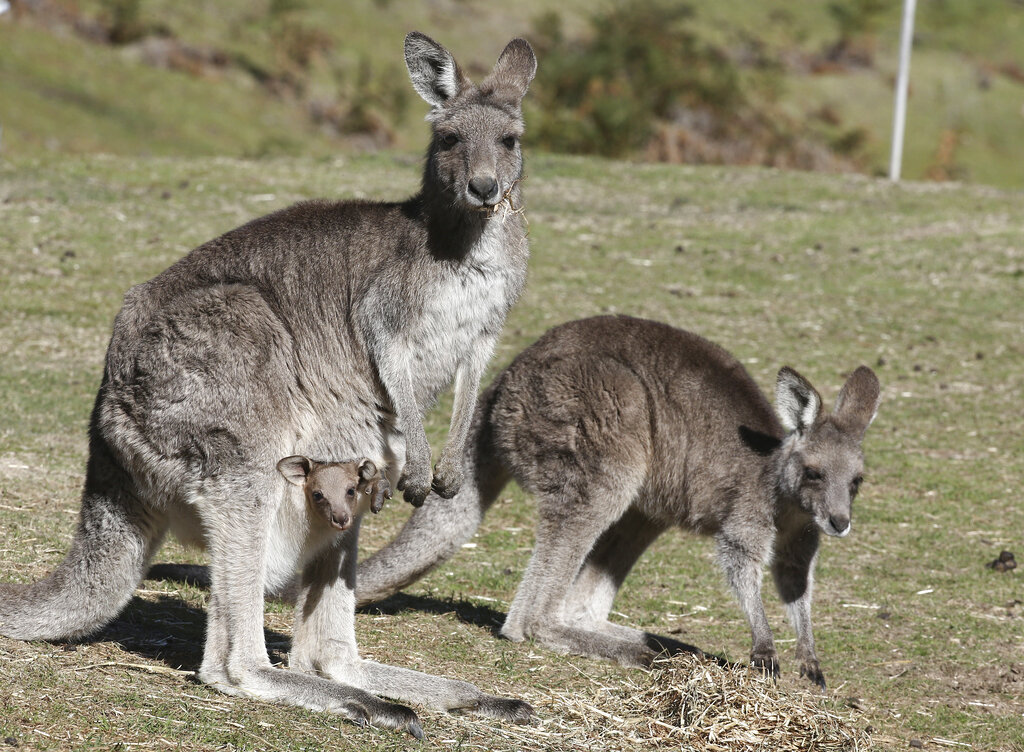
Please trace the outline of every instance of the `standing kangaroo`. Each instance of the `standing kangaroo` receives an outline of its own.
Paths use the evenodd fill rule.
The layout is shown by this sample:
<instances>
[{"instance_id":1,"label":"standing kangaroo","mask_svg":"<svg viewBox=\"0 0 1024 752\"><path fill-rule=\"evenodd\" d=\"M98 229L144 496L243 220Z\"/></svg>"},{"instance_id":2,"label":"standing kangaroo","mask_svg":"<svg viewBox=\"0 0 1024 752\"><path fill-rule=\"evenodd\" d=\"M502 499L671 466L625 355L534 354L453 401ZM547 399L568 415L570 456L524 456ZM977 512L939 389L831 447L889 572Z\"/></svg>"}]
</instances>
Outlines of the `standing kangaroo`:
<instances>
[{"instance_id":1,"label":"standing kangaroo","mask_svg":"<svg viewBox=\"0 0 1024 752\"><path fill-rule=\"evenodd\" d=\"M748 620L753 636L752 663L777 675L779 662L760 594L763 567L769 564L778 590L796 630L800 672L824 688L825 682L815 652L811 621L811 592L820 532L841 538L850 531L851 505L863 477L862 438L879 405L879 384L871 369L861 366L849 377L830 416L821 413L821 397L805 379L788 367L778 372L775 413L744 367L722 348L694 334L654 322L626 317L597 317L555 327L517 357L480 398L465 460L470 480L450 503L432 498L410 518L395 540L359 566L357 596L361 604L382 598L412 582L458 550L511 477L539 499L536 546L500 634L515 641L530 637L555 649L635 665L647 665L659 649L682 649L681 643L608 622L607 617L618 589L641 554L665 529L676 526L715 537L720 564Z\"/></svg>"},{"instance_id":2,"label":"standing kangaroo","mask_svg":"<svg viewBox=\"0 0 1024 752\"><path fill-rule=\"evenodd\" d=\"M450 498L462 484L462 456L481 376L506 317L524 285L528 251L523 220L505 204L520 205L522 99L537 68L530 44L515 38L502 52L492 72L479 86L470 83L447 49L416 31L405 38L405 58L414 88L431 106L432 137L419 194L402 203L310 201L258 219L199 247L152 280L129 290L115 324L91 421L89 452L79 526L69 554L50 576L32 585L0 585L0 634L23 639L68 639L92 634L118 615L130 598L167 531L209 550L211 582L205 649L198 677L221 691L337 713L356 721L422 733L414 712L380 700L378 695L447 710L462 709L520 722L532 713L528 703L486 695L471 685L360 659L353 629L358 520L305 563L280 535L305 508L288 502L288 482L276 471L277 458L300 454L330 460L364 456L383 469L415 506L431 491ZM289 671L271 667L264 640L263 597L294 577L301 562ZM455 392L450 432L433 475L421 415L454 380Z\"/></svg>"}]
</instances>

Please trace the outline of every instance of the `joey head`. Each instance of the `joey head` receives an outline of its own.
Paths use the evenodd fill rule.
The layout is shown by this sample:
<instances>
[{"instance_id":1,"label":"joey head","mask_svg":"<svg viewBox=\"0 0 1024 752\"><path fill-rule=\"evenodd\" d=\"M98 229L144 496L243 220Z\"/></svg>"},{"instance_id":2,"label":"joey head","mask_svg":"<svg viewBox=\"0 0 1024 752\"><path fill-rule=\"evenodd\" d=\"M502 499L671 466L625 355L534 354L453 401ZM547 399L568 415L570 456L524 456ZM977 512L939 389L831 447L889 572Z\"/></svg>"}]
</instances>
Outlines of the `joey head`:
<instances>
[{"instance_id":1,"label":"joey head","mask_svg":"<svg viewBox=\"0 0 1024 752\"><path fill-rule=\"evenodd\" d=\"M311 515L338 531L346 531L361 512L360 506L366 505L375 515L382 509L385 499L391 498L390 483L378 471L373 462L367 459L336 462L318 462L301 455L292 455L277 462L277 469L288 482L303 489L304 496Z\"/></svg>"}]
</instances>

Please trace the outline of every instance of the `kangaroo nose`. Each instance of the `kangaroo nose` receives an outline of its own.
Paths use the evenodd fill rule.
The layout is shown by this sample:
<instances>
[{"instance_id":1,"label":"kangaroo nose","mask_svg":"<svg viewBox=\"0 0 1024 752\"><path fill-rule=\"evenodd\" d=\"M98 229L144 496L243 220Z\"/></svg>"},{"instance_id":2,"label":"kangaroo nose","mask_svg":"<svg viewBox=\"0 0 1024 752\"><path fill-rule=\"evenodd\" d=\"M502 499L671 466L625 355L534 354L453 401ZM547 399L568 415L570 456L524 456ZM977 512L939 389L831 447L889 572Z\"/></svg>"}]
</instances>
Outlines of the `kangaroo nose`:
<instances>
[{"instance_id":1,"label":"kangaroo nose","mask_svg":"<svg viewBox=\"0 0 1024 752\"><path fill-rule=\"evenodd\" d=\"M349 515L342 513L338 514L332 515L332 521L335 528L339 530L344 530L348 528L350 523Z\"/></svg>"},{"instance_id":2,"label":"kangaroo nose","mask_svg":"<svg viewBox=\"0 0 1024 752\"><path fill-rule=\"evenodd\" d=\"M829 521L837 536L844 536L849 532L850 524L850 518L845 515L831 515Z\"/></svg>"},{"instance_id":3,"label":"kangaroo nose","mask_svg":"<svg viewBox=\"0 0 1024 752\"><path fill-rule=\"evenodd\" d=\"M492 177L487 176L480 176L470 179L468 188L471 194L485 204L492 204L497 197L498 189L497 181Z\"/></svg>"}]
</instances>

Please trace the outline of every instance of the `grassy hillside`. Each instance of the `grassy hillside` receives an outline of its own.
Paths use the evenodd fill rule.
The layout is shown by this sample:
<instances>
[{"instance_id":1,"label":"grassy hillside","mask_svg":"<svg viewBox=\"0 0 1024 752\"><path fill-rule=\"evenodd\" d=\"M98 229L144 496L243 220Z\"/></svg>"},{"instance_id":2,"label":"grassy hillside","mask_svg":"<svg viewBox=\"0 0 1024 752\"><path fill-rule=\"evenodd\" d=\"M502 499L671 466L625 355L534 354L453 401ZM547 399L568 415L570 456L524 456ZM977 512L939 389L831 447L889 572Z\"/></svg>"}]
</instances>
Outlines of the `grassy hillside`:
<instances>
[{"instance_id":1,"label":"grassy hillside","mask_svg":"<svg viewBox=\"0 0 1024 752\"><path fill-rule=\"evenodd\" d=\"M491 373L554 324L595 313L620 312L661 319L709 336L734 351L766 389L780 365L791 364L811 379L831 404L846 372L862 362L875 367L884 387L883 405L865 443L868 470L849 539L824 541L814 614L822 666L831 684L825 705L852 716L877 749L901 749L918 739L928 748L1020 751L1024 680L1021 574L985 568L1004 549L1022 553L1024 457L1019 408L1024 385L1024 223L1017 194L979 187L887 183L866 178L748 169L644 165L532 155L526 185L533 252L528 290L508 321ZM73 531L86 448L85 431L110 326L124 290L156 273L198 243L268 210L311 196L403 197L417 185L418 155L379 155L354 158L237 160L60 156L0 164L0 571L3 579L25 581L43 576L64 554ZM410 740L321 715L228 698L196 684L189 674L199 663L207 592L178 584L146 582L125 614L94 640L70 646L0 640L0 736L28 749L164 749L408 749ZM533 501L511 486L468 549L380 610L358 615L361 651L381 660L472 680L488 690L525 697L538 707L539 724L526 730L421 711L429 749L615 749L595 715L590 726L572 721L609 688L643 673L493 638L530 554ZM743 661L750 638L738 607L721 581L708 542L678 533L665 535L638 564L615 607L616 618ZM773 594L765 603L780 645L784 693L808 689L794 674L793 635ZM409 510L396 500L364 527L364 547L372 551L397 531ZM291 608L270 603L266 622L273 659L287 652ZM429 431L436 449L444 438L447 403L430 414ZM202 561L169 543L160 560Z\"/></svg>"},{"instance_id":2,"label":"grassy hillside","mask_svg":"<svg viewBox=\"0 0 1024 752\"><path fill-rule=\"evenodd\" d=\"M181 3L152 0L49 0L31 4L45 11L0 18L0 124L5 128L0 156L48 151L240 156L296 154L313 155L391 146L408 149L421 142L424 106L409 89L401 58L401 38L408 29L421 29L449 45L473 75L485 72L510 35L539 39L552 30L551 5L534 0L505 5L475 0L399 3L386 0ZM795 4L781 0L727 4L710 0L633 0L665 10L688 8L693 12L664 28L689 32L734 65L743 92L781 141L810 139L870 175L887 170L900 4L861 0ZM1024 6L1014 0L937 0L918 7L904 172L908 179L958 180L1020 188L1024 145ZM569 0L556 7L567 50L594 36L590 17L622 4ZM155 53L144 44L173 41L173 52ZM679 58L676 69L696 68L708 61ZM536 135L549 108L532 111ZM586 116L586 107L569 115L569 124ZM115 46L85 40L115 37ZM584 81L581 85L602 87L606 82ZM719 113L725 126L736 119ZM652 151L636 148L638 158Z\"/></svg>"},{"instance_id":3,"label":"grassy hillside","mask_svg":"<svg viewBox=\"0 0 1024 752\"><path fill-rule=\"evenodd\" d=\"M420 143L425 107L409 87L402 57L402 38L409 29L427 30L456 49L473 75L489 69L506 41L513 35L527 33L544 4L536 0L517 3L515 10L496 10L492 4L457 2L400 4L370 0L311 2L280 0L256 4L234 0L212 4L106 0L58 1L39 4L43 12L0 15L0 86L6 94L0 104L0 122L5 132L1 156L45 151L199 155L323 154L366 144L310 116L310 100L343 117L354 100L370 99L374 115L400 146ZM217 53L218 64L171 58L167 67L154 68L140 50L140 41L153 36L171 38L198 55ZM127 43L96 43L124 26L114 8L134 8ZM580 0L561 4L573 16L588 6Z\"/></svg>"},{"instance_id":4,"label":"grassy hillside","mask_svg":"<svg viewBox=\"0 0 1024 752\"><path fill-rule=\"evenodd\" d=\"M0 24L0 85L5 93L0 108L0 123L3 127L2 156L51 152L98 152L146 155L197 154L227 154L257 156L266 153L326 153L333 145L310 129L299 111L282 102L227 81L207 80L155 68L127 58L116 50L67 35L57 36L33 26Z\"/></svg>"}]
</instances>

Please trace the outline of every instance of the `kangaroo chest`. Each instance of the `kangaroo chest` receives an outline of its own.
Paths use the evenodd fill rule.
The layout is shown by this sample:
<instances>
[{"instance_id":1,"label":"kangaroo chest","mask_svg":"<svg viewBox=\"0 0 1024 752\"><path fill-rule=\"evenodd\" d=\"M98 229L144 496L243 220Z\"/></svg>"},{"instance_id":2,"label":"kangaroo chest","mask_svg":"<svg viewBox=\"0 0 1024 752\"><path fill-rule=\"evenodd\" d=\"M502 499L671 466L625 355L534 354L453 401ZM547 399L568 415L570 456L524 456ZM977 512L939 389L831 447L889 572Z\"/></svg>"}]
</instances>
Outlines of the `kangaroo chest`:
<instances>
[{"instance_id":1,"label":"kangaroo chest","mask_svg":"<svg viewBox=\"0 0 1024 752\"><path fill-rule=\"evenodd\" d=\"M505 262L499 237L490 238L486 234L474 254L462 264L446 269L424 298L420 315L412 321L405 342L417 399L422 405L432 402L439 392L450 384L460 364L471 358L486 358L520 286L516 271Z\"/></svg>"}]
</instances>

